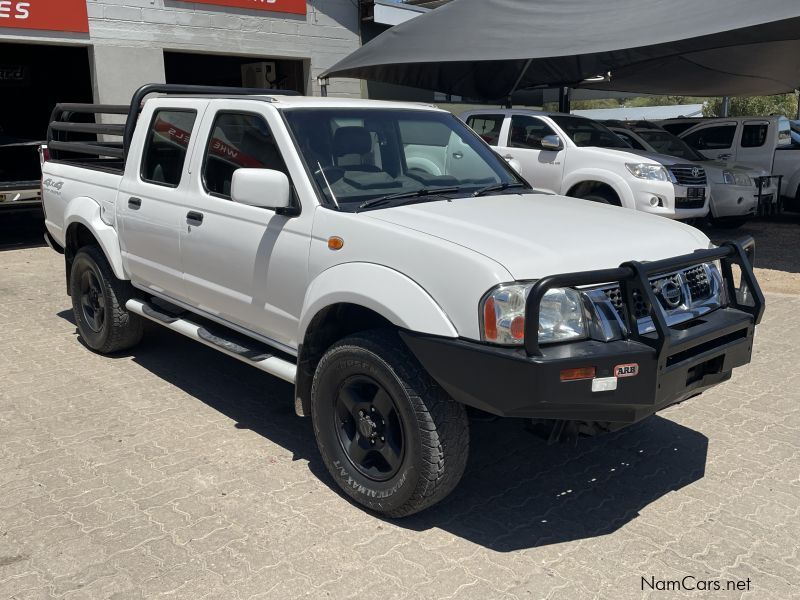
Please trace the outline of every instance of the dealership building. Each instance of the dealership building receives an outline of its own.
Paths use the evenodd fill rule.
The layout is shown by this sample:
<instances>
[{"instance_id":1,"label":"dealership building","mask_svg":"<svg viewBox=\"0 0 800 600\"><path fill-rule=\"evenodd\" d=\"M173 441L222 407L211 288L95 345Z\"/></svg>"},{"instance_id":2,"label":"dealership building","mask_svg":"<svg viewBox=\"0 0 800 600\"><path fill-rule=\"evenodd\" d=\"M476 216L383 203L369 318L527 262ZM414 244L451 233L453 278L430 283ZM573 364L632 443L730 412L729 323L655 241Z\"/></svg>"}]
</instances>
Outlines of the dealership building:
<instances>
[{"instance_id":1,"label":"dealership building","mask_svg":"<svg viewBox=\"0 0 800 600\"><path fill-rule=\"evenodd\" d=\"M358 0L197 0L191 3L177 0L0 0L0 130L11 137L43 138L50 110L57 101L127 104L138 85L151 82L281 88L308 94L320 94L317 75L360 46ZM330 95L361 97L361 86L356 80L332 80L327 90Z\"/></svg>"}]
</instances>

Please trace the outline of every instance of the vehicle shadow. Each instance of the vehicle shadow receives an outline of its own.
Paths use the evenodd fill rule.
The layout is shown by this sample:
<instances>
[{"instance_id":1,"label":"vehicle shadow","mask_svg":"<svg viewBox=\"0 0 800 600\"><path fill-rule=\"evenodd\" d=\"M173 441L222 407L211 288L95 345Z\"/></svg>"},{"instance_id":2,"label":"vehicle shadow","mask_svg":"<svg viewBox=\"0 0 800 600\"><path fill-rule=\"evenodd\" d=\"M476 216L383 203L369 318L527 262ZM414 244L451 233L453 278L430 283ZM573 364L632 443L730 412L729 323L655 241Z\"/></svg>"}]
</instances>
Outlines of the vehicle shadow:
<instances>
[{"instance_id":1,"label":"vehicle shadow","mask_svg":"<svg viewBox=\"0 0 800 600\"><path fill-rule=\"evenodd\" d=\"M0 214L0 251L40 247L45 245L43 237L45 231L43 214L41 210L13 210L1 209Z\"/></svg>"},{"instance_id":2,"label":"vehicle shadow","mask_svg":"<svg viewBox=\"0 0 800 600\"><path fill-rule=\"evenodd\" d=\"M709 440L701 434L657 415L615 434L580 441L576 448L563 445L550 446L526 430L524 419L472 419L470 459L461 484L442 503L422 513L391 523L415 531L438 528L501 553L612 533L636 517L650 503L703 477ZM237 428L250 430L292 452L295 460L307 460L309 471L339 493L317 452L310 420L294 416L293 386L156 325L148 323L144 340L138 347L118 357L128 357L155 375L230 418ZM65 310L58 315L74 324L71 311Z\"/></svg>"}]
</instances>

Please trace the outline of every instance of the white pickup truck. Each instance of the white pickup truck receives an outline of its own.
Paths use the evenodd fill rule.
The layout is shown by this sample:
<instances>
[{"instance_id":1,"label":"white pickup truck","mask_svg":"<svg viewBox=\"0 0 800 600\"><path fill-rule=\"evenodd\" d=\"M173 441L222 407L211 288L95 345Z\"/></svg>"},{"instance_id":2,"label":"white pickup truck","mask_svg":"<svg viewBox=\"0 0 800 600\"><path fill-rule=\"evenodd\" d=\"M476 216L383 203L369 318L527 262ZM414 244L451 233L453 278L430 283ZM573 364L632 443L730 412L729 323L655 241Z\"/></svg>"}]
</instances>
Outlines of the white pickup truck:
<instances>
[{"instance_id":1,"label":"white pickup truck","mask_svg":"<svg viewBox=\"0 0 800 600\"><path fill-rule=\"evenodd\" d=\"M580 116L520 109L483 109L464 113L460 117L507 160L515 160L521 165L521 174L540 190L624 207L676 219L688 219L706 216L709 210L709 191L705 170L700 166L668 156L635 150L600 123Z\"/></svg>"},{"instance_id":2,"label":"white pickup truck","mask_svg":"<svg viewBox=\"0 0 800 600\"><path fill-rule=\"evenodd\" d=\"M657 122L662 127L677 135L705 157L734 164L744 164L764 169L776 177L780 176L780 187L782 200L800 210L800 147L792 143L791 124L787 118L778 116L763 117L742 117L687 119L673 119ZM780 199L776 196L774 204L762 212L781 212Z\"/></svg>"},{"instance_id":3,"label":"white pickup truck","mask_svg":"<svg viewBox=\"0 0 800 600\"><path fill-rule=\"evenodd\" d=\"M94 352L111 353L136 345L145 318L294 384L296 412L310 416L325 465L343 492L365 507L393 517L411 514L435 503L455 487L466 465L469 435L466 407L549 425L552 442L621 428L727 380L734 368L750 362L754 331L765 305L751 267L752 240L712 245L702 232L681 223L574 199L534 193L506 162L456 117L427 105L306 97L187 86L149 85L137 91L130 106L57 105L50 128L43 194L49 245L65 255L66 280L80 337ZM71 114L128 111L126 125L72 123ZM69 141L73 132L103 134L96 142ZM408 164L427 164L436 174Z\"/></svg>"}]
</instances>

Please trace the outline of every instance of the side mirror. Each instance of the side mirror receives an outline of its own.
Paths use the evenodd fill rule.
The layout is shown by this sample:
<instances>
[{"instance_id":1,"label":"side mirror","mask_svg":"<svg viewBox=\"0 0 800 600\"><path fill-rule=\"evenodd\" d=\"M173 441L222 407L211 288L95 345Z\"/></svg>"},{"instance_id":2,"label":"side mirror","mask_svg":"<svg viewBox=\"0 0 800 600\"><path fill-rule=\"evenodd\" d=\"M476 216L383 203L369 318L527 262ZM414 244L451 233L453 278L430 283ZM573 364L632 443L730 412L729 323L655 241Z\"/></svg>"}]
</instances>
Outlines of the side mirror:
<instances>
[{"instance_id":1,"label":"side mirror","mask_svg":"<svg viewBox=\"0 0 800 600\"><path fill-rule=\"evenodd\" d=\"M558 151L564 148L563 143L558 135L546 135L541 140L541 147L545 150Z\"/></svg>"},{"instance_id":2,"label":"side mirror","mask_svg":"<svg viewBox=\"0 0 800 600\"><path fill-rule=\"evenodd\" d=\"M291 189L288 177L285 173L270 169L240 168L234 171L231 186L231 197L234 202L257 207L279 210L291 207L292 198Z\"/></svg>"}]
</instances>

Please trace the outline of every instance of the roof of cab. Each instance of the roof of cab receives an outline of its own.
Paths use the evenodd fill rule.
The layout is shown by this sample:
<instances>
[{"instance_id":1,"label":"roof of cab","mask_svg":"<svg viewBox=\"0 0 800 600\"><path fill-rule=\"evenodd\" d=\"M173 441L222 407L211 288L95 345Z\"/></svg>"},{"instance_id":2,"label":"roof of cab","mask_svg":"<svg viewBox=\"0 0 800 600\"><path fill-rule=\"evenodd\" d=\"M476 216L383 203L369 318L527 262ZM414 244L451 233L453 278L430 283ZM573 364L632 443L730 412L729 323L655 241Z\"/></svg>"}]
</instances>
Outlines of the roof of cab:
<instances>
[{"instance_id":1,"label":"roof of cab","mask_svg":"<svg viewBox=\"0 0 800 600\"><path fill-rule=\"evenodd\" d=\"M447 112L431 104L376 100L356 98L282 95L246 95L238 96L224 95L193 95L189 96L181 95L155 96L151 99L167 102L171 99L203 99L258 100L267 102L279 109L304 108L377 108L392 109L433 110Z\"/></svg>"}]
</instances>

